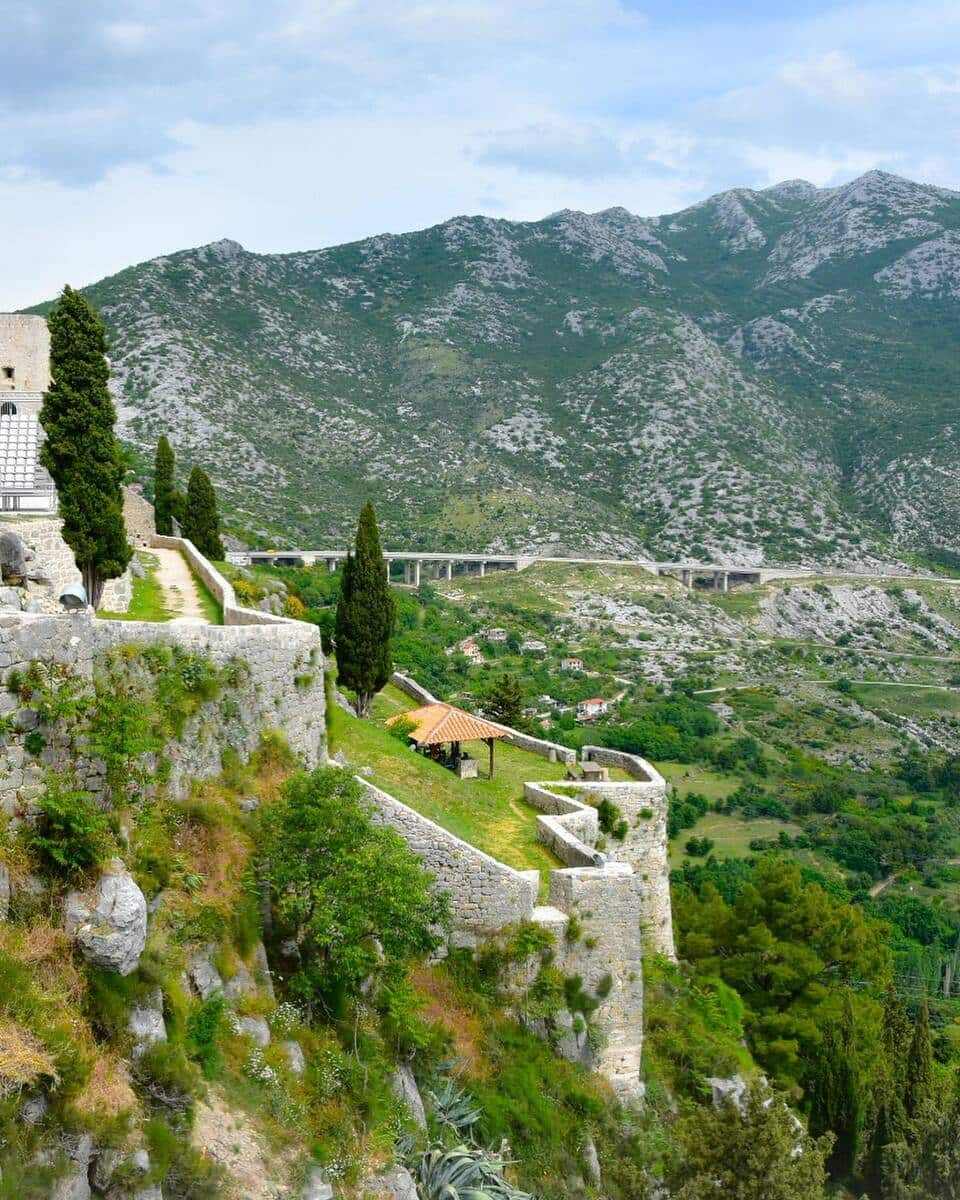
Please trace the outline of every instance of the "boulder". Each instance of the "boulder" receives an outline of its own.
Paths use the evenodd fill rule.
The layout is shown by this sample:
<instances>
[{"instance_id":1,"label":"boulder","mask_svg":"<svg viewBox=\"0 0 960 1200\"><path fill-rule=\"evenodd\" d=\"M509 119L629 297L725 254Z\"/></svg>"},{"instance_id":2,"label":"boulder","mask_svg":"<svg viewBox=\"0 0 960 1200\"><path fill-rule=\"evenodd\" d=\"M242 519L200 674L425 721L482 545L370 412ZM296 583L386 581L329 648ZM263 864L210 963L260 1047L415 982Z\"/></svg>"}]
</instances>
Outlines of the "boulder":
<instances>
[{"instance_id":1,"label":"boulder","mask_svg":"<svg viewBox=\"0 0 960 1200\"><path fill-rule=\"evenodd\" d=\"M599 1189L602 1185L601 1171L597 1149L592 1137L588 1134L583 1147L582 1158L587 1180L593 1187Z\"/></svg>"},{"instance_id":2,"label":"boulder","mask_svg":"<svg viewBox=\"0 0 960 1200\"><path fill-rule=\"evenodd\" d=\"M20 610L22 607L22 598L21 593L18 589L11 586L2 586L0 589L0 609Z\"/></svg>"},{"instance_id":3,"label":"boulder","mask_svg":"<svg viewBox=\"0 0 960 1200\"><path fill-rule=\"evenodd\" d=\"M325 1178L321 1167L312 1167L307 1177L301 1194L302 1200L334 1200L333 1188Z\"/></svg>"},{"instance_id":4,"label":"boulder","mask_svg":"<svg viewBox=\"0 0 960 1200\"><path fill-rule=\"evenodd\" d=\"M19 535L11 531L0 533L0 582L12 585L21 585L25 583L27 575L27 563L26 550L23 542Z\"/></svg>"},{"instance_id":5,"label":"boulder","mask_svg":"<svg viewBox=\"0 0 960 1200\"><path fill-rule=\"evenodd\" d=\"M226 997L231 1000L236 1000L256 992L256 985L253 977L246 965L241 963L235 974L225 983L224 990Z\"/></svg>"},{"instance_id":6,"label":"boulder","mask_svg":"<svg viewBox=\"0 0 960 1200\"><path fill-rule=\"evenodd\" d=\"M188 960L186 972L189 980L200 997L204 1002L216 995L224 992L223 980L213 964L212 960L217 948L211 945L194 955Z\"/></svg>"},{"instance_id":7,"label":"boulder","mask_svg":"<svg viewBox=\"0 0 960 1200\"><path fill-rule=\"evenodd\" d=\"M19 1118L25 1123L31 1125L37 1125L44 1119L49 1107L49 1102L43 1093L38 1092L29 1096L22 1105L19 1111Z\"/></svg>"},{"instance_id":8,"label":"boulder","mask_svg":"<svg viewBox=\"0 0 960 1200\"><path fill-rule=\"evenodd\" d=\"M290 1071L295 1075L302 1075L306 1073L307 1065L303 1050L299 1042L292 1040L285 1040L280 1044L287 1058Z\"/></svg>"},{"instance_id":9,"label":"boulder","mask_svg":"<svg viewBox=\"0 0 960 1200\"><path fill-rule=\"evenodd\" d=\"M265 1018L246 1016L240 1018L239 1023L240 1032L249 1037L261 1048L265 1048L270 1042L270 1030Z\"/></svg>"},{"instance_id":10,"label":"boulder","mask_svg":"<svg viewBox=\"0 0 960 1200\"><path fill-rule=\"evenodd\" d=\"M93 1138L85 1134L69 1141L65 1146L72 1165L67 1174L58 1179L51 1194L51 1200L90 1200L91 1190L88 1176L91 1161L94 1151Z\"/></svg>"},{"instance_id":11,"label":"boulder","mask_svg":"<svg viewBox=\"0 0 960 1200\"><path fill-rule=\"evenodd\" d=\"M720 1108L727 1103L732 1103L740 1112L744 1112L747 1089L747 1084L742 1075L737 1074L727 1078L717 1077L710 1077L707 1081L711 1088L712 1096L712 1103L715 1108Z\"/></svg>"},{"instance_id":12,"label":"boulder","mask_svg":"<svg viewBox=\"0 0 960 1200\"><path fill-rule=\"evenodd\" d=\"M395 1166L389 1170L365 1180L361 1188L361 1194L366 1198L376 1198L376 1200L419 1200L416 1184L410 1172L404 1166Z\"/></svg>"},{"instance_id":13,"label":"boulder","mask_svg":"<svg viewBox=\"0 0 960 1200\"><path fill-rule=\"evenodd\" d=\"M139 1058L150 1046L166 1040L167 1036L163 1013L163 1001L161 989L157 987L141 1000L134 1004L131 1009L128 1022L128 1028L134 1040L132 1058Z\"/></svg>"},{"instance_id":14,"label":"boulder","mask_svg":"<svg viewBox=\"0 0 960 1200\"><path fill-rule=\"evenodd\" d=\"M86 960L104 970L126 976L137 968L146 942L147 928L147 908L143 893L121 863L115 861L110 871L101 877L92 896L77 892L69 893L66 900L65 913L67 931L74 936Z\"/></svg>"},{"instance_id":15,"label":"boulder","mask_svg":"<svg viewBox=\"0 0 960 1200\"><path fill-rule=\"evenodd\" d=\"M390 1082L391 1089L398 1100L402 1103L409 1115L420 1129L427 1129L427 1123L424 1105L411 1068L408 1064L404 1063L399 1066L392 1076Z\"/></svg>"}]
</instances>

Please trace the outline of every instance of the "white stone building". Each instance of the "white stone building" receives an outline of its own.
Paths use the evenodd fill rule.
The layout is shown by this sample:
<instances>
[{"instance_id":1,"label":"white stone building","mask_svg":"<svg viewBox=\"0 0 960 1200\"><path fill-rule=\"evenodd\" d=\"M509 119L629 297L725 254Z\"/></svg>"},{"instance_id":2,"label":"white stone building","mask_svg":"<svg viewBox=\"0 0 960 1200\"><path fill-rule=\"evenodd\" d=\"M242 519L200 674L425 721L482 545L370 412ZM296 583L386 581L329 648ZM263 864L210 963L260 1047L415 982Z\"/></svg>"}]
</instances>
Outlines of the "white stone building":
<instances>
[{"instance_id":1,"label":"white stone building","mask_svg":"<svg viewBox=\"0 0 960 1200\"><path fill-rule=\"evenodd\" d=\"M0 512L49 515L56 512L56 494L52 480L38 460L42 436L39 415L44 391L49 387L49 333L44 317L0 313Z\"/></svg>"}]
</instances>

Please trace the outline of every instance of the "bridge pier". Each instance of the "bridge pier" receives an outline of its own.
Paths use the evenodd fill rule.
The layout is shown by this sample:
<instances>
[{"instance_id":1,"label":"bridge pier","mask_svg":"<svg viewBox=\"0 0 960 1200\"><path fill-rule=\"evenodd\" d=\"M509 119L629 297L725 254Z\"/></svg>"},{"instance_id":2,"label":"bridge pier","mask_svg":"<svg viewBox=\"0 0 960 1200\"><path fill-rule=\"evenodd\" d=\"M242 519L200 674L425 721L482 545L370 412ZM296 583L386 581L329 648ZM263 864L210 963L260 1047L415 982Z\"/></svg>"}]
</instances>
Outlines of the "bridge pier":
<instances>
[{"instance_id":1,"label":"bridge pier","mask_svg":"<svg viewBox=\"0 0 960 1200\"><path fill-rule=\"evenodd\" d=\"M692 571L687 568L681 570L681 584L688 589L692 587Z\"/></svg>"},{"instance_id":2,"label":"bridge pier","mask_svg":"<svg viewBox=\"0 0 960 1200\"><path fill-rule=\"evenodd\" d=\"M451 560L447 560L443 565L446 580L452 580L453 574L453 563Z\"/></svg>"},{"instance_id":3,"label":"bridge pier","mask_svg":"<svg viewBox=\"0 0 960 1200\"><path fill-rule=\"evenodd\" d=\"M328 573L335 573L337 569L337 560L334 558L327 558L327 565Z\"/></svg>"},{"instance_id":4,"label":"bridge pier","mask_svg":"<svg viewBox=\"0 0 960 1200\"><path fill-rule=\"evenodd\" d=\"M714 585L715 589L726 593L729 589L729 572L725 571L716 571L714 574Z\"/></svg>"},{"instance_id":5,"label":"bridge pier","mask_svg":"<svg viewBox=\"0 0 960 1200\"><path fill-rule=\"evenodd\" d=\"M479 564L479 576L484 578L486 571L486 562L481 561Z\"/></svg>"},{"instance_id":6,"label":"bridge pier","mask_svg":"<svg viewBox=\"0 0 960 1200\"><path fill-rule=\"evenodd\" d=\"M421 578L422 560L414 560L413 567L413 584L415 587L419 587L421 583Z\"/></svg>"}]
</instances>

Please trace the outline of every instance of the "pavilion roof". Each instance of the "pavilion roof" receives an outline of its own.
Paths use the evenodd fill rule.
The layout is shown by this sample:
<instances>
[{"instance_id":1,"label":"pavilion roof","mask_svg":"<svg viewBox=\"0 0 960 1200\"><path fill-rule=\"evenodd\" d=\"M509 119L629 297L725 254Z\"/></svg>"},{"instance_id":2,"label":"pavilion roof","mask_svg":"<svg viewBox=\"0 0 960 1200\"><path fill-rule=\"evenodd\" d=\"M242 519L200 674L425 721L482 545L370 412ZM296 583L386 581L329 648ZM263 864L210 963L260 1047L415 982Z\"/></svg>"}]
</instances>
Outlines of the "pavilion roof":
<instances>
[{"instance_id":1,"label":"pavilion roof","mask_svg":"<svg viewBox=\"0 0 960 1200\"><path fill-rule=\"evenodd\" d=\"M437 702L392 717L387 721L388 725L403 719L415 724L409 735L420 745L432 745L449 742L458 742L504 738L507 734L503 728L443 702Z\"/></svg>"}]
</instances>

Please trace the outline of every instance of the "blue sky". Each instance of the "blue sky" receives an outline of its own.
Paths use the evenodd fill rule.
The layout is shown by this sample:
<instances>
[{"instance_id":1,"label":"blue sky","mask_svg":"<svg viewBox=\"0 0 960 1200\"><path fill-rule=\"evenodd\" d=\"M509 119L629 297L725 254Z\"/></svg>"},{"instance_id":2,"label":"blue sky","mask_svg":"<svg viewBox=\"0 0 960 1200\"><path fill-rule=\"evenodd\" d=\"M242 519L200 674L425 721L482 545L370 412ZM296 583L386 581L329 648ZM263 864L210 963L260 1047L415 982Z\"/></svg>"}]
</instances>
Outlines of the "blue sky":
<instances>
[{"instance_id":1,"label":"blue sky","mask_svg":"<svg viewBox=\"0 0 960 1200\"><path fill-rule=\"evenodd\" d=\"M803 177L819 185L834 185L875 166L960 190L960 5L957 1L760 3L732 0L307 0L128 1L123 7L94 0L0 0L6 59L0 89L0 210L3 228L0 310L29 304L51 295L66 281L79 286L148 257L227 236L258 252L309 249L378 233L423 227L463 212L532 220L564 206L592 210L620 204L643 215L674 211L722 189Z\"/></svg>"}]
</instances>

